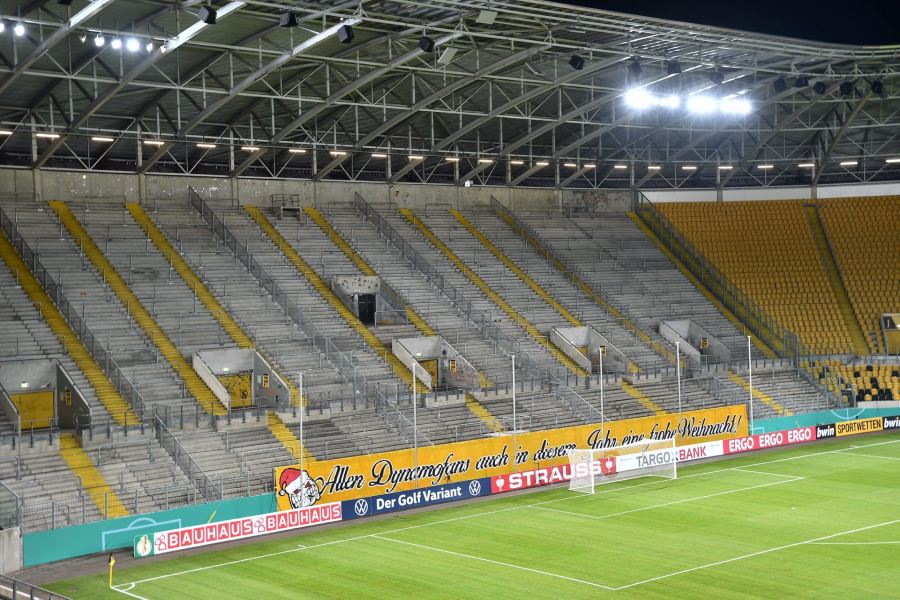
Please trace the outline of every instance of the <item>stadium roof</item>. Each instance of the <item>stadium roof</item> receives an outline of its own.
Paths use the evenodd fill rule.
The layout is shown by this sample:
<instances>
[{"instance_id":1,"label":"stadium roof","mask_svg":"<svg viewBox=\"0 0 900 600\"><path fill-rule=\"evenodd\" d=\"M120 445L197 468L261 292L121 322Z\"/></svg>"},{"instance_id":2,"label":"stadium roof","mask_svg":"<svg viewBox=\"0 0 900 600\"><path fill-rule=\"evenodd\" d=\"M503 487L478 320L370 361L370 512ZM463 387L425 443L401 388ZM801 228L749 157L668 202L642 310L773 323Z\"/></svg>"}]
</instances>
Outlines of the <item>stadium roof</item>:
<instances>
[{"instance_id":1,"label":"stadium roof","mask_svg":"<svg viewBox=\"0 0 900 600\"><path fill-rule=\"evenodd\" d=\"M117 0L33 0L2 16L5 27L0 36L0 130L0 164L27 167L321 179L572 187L694 187L900 180L900 125L899 46L864 47L831 45L570 6L537 0L324 1L296 2L226 0L215 3L216 24L202 22L200 1ZM297 17L297 27L280 27L279 18L288 9ZM341 24L350 25L355 36L347 44L339 41Z\"/></svg>"}]
</instances>

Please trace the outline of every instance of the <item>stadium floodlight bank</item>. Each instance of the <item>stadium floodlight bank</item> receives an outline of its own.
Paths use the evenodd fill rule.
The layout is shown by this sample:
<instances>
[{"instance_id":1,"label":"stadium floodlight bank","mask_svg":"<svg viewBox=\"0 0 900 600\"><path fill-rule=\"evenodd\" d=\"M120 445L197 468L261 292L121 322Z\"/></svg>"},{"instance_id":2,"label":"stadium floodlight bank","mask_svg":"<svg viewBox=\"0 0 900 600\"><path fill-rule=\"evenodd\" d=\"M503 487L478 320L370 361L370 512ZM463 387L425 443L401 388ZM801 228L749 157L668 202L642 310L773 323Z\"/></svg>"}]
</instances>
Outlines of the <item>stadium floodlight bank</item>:
<instances>
[{"instance_id":1,"label":"stadium floodlight bank","mask_svg":"<svg viewBox=\"0 0 900 600\"><path fill-rule=\"evenodd\" d=\"M568 453L571 472L570 491L582 493L593 494L597 485L642 477L657 477L669 479L677 479L677 454L674 438L665 440L647 440L601 449L573 449Z\"/></svg>"}]
</instances>

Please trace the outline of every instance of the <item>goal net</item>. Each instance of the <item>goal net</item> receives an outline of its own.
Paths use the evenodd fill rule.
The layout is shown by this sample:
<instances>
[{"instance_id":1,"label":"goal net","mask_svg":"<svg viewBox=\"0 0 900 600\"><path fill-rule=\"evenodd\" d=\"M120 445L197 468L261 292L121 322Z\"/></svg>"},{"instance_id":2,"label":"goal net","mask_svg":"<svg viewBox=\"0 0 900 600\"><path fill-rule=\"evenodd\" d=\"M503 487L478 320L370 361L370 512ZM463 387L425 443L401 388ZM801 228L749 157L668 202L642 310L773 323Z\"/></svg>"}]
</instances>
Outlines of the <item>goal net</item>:
<instances>
[{"instance_id":1,"label":"goal net","mask_svg":"<svg viewBox=\"0 0 900 600\"><path fill-rule=\"evenodd\" d=\"M573 449L568 454L571 468L570 491L593 494L596 486L601 484L647 476L677 479L677 455L674 438L666 440L645 440L623 445L600 449Z\"/></svg>"}]
</instances>

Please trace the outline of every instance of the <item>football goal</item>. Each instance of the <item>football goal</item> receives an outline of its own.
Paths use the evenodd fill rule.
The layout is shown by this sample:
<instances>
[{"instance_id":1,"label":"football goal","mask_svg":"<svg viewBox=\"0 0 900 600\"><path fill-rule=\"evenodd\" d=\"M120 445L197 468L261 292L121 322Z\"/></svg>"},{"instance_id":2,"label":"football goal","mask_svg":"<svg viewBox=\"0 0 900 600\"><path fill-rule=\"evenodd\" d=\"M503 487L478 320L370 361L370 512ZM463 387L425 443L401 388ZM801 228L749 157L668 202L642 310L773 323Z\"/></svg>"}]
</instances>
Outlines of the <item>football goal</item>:
<instances>
[{"instance_id":1,"label":"football goal","mask_svg":"<svg viewBox=\"0 0 900 600\"><path fill-rule=\"evenodd\" d=\"M667 440L647 440L601 449L573 449L568 454L571 468L570 491L582 493L594 494L596 485L646 476L677 479L677 453L674 439Z\"/></svg>"}]
</instances>

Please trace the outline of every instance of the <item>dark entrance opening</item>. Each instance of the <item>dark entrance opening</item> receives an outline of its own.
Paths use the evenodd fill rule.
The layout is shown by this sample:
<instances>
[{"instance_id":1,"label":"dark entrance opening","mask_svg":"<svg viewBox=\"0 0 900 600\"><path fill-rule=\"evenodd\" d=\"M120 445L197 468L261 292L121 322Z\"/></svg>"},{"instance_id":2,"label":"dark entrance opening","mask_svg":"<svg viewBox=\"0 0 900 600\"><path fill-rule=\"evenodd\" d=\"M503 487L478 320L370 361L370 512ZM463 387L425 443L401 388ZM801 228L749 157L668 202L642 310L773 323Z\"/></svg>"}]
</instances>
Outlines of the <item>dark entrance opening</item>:
<instances>
[{"instance_id":1,"label":"dark entrance opening","mask_svg":"<svg viewBox=\"0 0 900 600\"><path fill-rule=\"evenodd\" d=\"M376 294L360 294L358 297L359 318L362 323L366 325L375 325L376 300Z\"/></svg>"}]
</instances>

